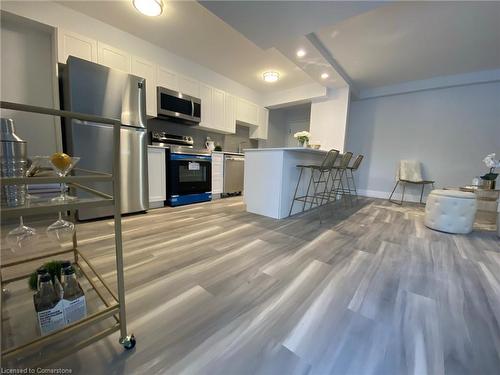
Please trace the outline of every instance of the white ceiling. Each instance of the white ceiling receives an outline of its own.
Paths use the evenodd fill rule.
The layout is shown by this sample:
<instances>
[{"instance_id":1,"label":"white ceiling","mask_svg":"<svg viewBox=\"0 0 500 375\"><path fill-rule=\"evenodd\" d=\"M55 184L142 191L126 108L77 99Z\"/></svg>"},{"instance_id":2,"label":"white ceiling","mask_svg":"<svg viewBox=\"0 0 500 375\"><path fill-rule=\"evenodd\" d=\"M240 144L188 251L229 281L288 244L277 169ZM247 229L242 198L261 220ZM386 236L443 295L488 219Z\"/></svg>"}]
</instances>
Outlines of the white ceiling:
<instances>
[{"instance_id":1,"label":"white ceiling","mask_svg":"<svg viewBox=\"0 0 500 375\"><path fill-rule=\"evenodd\" d=\"M202 1L201 4L262 48L279 47L282 42L286 42L292 39L298 38L327 26L331 26L343 20L374 8L385 3L378 1L301 1L296 0L290 1Z\"/></svg>"},{"instance_id":2,"label":"white ceiling","mask_svg":"<svg viewBox=\"0 0 500 375\"><path fill-rule=\"evenodd\" d=\"M346 20L334 26L323 29L316 33L321 41L359 89L372 88L408 81L427 79L438 76L458 74L500 68L500 2L429 2L413 3L389 4Z\"/></svg>"},{"instance_id":3,"label":"white ceiling","mask_svg":"<svg viewBox=\"0 0 500 375\"><path fill-rule=\"evenodd\" d=\"M192 60L255 90L265 92L288 89L316 81L329 87L338 87L348 82L353 84L354 91L443 76L500 68L500 2L386 2L364 1L323 2L311 1L219 1L201 2L163 0L167 8L162 16L154 18L142 16L133 8L131 0L118 1L61 1L64 5L128 32L179 55ZM262 71L279 70L282 79L274 84L267 84L261 80ZM300 60L295 55L295 50L305 46L309 54ZM331 75L325 82L317 77L325 71ZM311 45L311 35L316 42Z\"/></svg>"},{"instance_id":4,"label":"white ceiling","mask_svg":"<svg viewBox=\"0 0 500 375\"><path fill-rule=\"evenodd\" d=\"M131 0L123 1L57 1L61 4L146 40L168 50L173 53L196 62L257 91L267 92L287 89L313 82L308 75L274 48L263 50L198 3L191 1L163 1L166 5L163 14L159 17L146 17L137 12L133 6ZM277 70L281 75L280 81L271 84L262 81L262 73L267 70Z\"/></svg>"}]
</instances>

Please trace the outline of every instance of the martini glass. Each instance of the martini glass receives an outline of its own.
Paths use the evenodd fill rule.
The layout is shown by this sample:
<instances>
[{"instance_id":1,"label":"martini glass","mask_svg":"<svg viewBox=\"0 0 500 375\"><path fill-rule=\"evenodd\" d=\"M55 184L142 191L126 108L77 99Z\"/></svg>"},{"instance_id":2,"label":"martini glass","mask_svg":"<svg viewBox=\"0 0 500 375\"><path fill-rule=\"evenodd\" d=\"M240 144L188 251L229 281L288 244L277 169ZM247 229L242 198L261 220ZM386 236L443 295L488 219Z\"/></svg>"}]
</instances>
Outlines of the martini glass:
<instances>
[{"instance_id":1,"label":"martini glass","mask_svg":"<svg viewBox=\"0 0 500 375\"><path fill-rule=\"evenodd\" d=\"M56 165L51 158L51 164L53 169L59 177L65 177L73 168L80 159L79 157L68 157L67 162L63 163L58 162ZM66 183L61 183L61 192L60 196L53 198L52 201L59 202L66 202L71 201L77 199L77 197L69 196L66 191L67 189Z\"/></svg>"},{"instance_id":2,"label":"martini glass","mask_svg":"<svg viewBox=\"0 0 500 375\"><path fill-rule=\"evenodd\" d=\"M20 222L19 226L8 232L6 240L13 253L16 250L25 247L31 243L34 240L36 235L36 231L34 228L24 225L23 218L21 215L19 218Z\"/></svg>"},{"instance_id":3,"label":"martini glass","mask_svg":"<svg viewBox=\"0 0 500 375\"><path fill-rule=\"evenodd\" d=\"M63 243L64 242L68 242L72 240L75 230L75 226L73 223L63 219L60 211L58 214L58 220L48 226L46 232L48 237L57 242Z\"/></svg>"}]
</instances>

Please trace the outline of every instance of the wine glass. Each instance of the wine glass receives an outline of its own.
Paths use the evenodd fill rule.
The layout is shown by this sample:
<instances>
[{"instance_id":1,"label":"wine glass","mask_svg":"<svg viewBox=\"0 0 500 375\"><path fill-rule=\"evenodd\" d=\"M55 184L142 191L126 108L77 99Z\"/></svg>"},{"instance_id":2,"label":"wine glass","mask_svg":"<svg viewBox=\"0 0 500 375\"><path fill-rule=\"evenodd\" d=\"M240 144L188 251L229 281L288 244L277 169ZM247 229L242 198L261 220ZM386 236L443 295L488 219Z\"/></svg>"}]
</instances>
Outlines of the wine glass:
<instances>
[{"instance_id":1,"label":"wine glass","mask_svg":"<svg viewBox=\"0 0 500 375\"><path fill-rule=\"evenodd\" d=\"M47 227L46 232L48 237L55 241L60 242L68 242L72 240L75 230L75 226L72 222L62 219L62 215L60 211L58 214L58 220L53 223Z\"/></svg>"},{"instance_id":2,"label":"wine glass","mask_svg":"<svg viewBox=\"0 0 500 375\"><path fill-rule=\"evenodd\" d=\"M29 162L29 166L26 172L26 177L32 177L34 176L49 165L50 165L49 161L49 157L45 156L34 156ZM25 196L26 200L31 201L40 199L40 197L29 193L28 190L28 185L26 189L26 194Z\"/></svg>"},{"instance_id":3,"label":"wine glass","mask_svg":"<svg viewBox=\"0 0 500 375\"><path fill-rule=\"evenodd\" d=\"M8 232L6 240L13 253L15 250L24 247L30 243L34 239L36 235L36 231L34 228L24 225L23 218L22 216L19 217L20 225Z\"/></svg>"},{"instance_id":4,"label":"wine glass","mask_svg":"<svg viewBox=\"0 0 500 375\"><path fill-rule=\"evenodd\" d=\"M60 177L65 177L73 168L80 159L79 157L70 157L64 154L65 156L54 158L53 156L50 160L52 166L54 170L58 175ZM67 190L66 183L61 183L61 192L60 196L53 198L52 201L61 202L65 202L72 201L78 198L71 196L67 195L66 188Z\"/></svg>"}]
</instances>

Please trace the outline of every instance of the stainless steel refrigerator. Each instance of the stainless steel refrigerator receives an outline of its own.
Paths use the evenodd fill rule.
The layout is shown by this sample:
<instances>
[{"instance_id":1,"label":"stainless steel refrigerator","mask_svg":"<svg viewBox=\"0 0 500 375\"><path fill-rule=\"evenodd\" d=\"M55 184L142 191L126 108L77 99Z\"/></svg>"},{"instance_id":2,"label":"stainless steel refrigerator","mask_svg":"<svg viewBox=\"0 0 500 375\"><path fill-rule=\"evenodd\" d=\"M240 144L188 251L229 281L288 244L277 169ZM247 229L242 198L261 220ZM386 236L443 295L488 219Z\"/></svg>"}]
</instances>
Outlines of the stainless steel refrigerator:
<instances>
[{"instance_id":1,"label":"stainless steel refrigerator","mask_svg":"<svg viewBox=\"0 0 500 375\"><path fill-rule=\"evenodd\" d=\"M145 88L146 83L145 79L71 56L67 60L67 64L59 66L61 95L61 107L67 110L121 120L121 185L122 213L130 213L148 210L147 138ZM81 158L77 166L84 169L112 172L112 157L113 131L112 126L77 120L65 120L72 122L70 127L68 122L63 124L63 133L64 151L73 156L77 156ZM112 207L79 209L77 219L84 220L112 216ZM112 187L110 183L92 183L91 187L112 194ZM77 195L83 197L89 196L87 192L77 191Z\"/></svg>"}]
</instances>

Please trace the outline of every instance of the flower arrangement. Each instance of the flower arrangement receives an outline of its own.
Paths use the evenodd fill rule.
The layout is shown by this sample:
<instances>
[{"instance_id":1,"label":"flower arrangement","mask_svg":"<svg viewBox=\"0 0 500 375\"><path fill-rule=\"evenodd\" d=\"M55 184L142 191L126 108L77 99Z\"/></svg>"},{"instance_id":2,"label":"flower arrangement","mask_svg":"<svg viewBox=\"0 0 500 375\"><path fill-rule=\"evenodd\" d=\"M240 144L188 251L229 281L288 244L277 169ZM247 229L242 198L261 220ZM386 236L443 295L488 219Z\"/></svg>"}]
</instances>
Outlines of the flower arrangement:
<instances>
[{"instance_id":1,"label":"flower arrangement","mask_svg":"<svg viewBox=\"0 0 500 375\"><path fill-rule=\"evenodd\" d=\"M294 134L294 138L298 140L301 145L304 145L308 143L311 136L311 134L307 131L301 131Z\"/></svg>"},{"instance_id":2,"label":"flower arrangement","mask_svg":"<svg viewBox=\"0 0 500 375\"><path fill-rule=\"evenodd\" d=\"M495 159L496 154L494 153L487 155L483 160L483 161L488 168L490 168L490 172L480 177L484 180L489 180L491 181L496 180L497 176L498 178L498 173L494 173L494 172L496 168L500 168L500 161Z\"/></svg>"}]
</instances>

